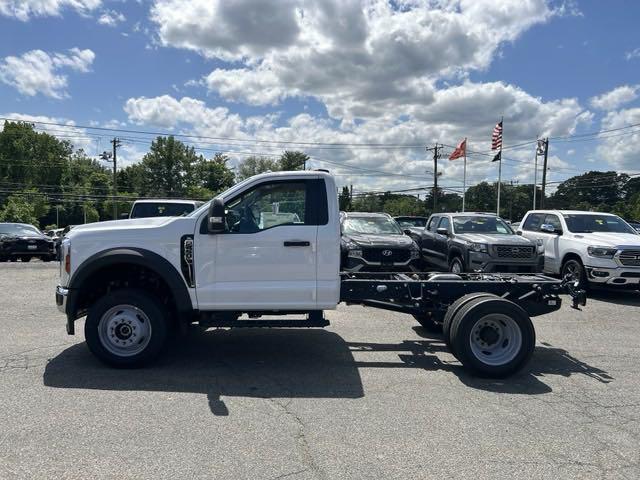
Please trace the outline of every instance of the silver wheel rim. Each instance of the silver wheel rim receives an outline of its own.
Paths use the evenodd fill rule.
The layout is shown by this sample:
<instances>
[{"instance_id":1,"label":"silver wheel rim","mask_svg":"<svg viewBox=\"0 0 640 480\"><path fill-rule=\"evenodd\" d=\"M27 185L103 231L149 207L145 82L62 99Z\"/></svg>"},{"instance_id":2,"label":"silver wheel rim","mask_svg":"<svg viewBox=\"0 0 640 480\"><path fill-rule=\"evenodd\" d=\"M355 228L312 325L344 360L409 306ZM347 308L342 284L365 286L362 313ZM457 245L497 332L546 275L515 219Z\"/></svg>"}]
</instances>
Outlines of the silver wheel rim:
<instances>
[{"instance_id":1,"label":"silver wheel rim","mask_svg":"<svg viewBox=\"0 0 640 480\"><path fill-rule=\"evenodd\" d=\"M565 275L566 277L566 274L570 275L572 279L576 281L580 281L581 279L581 268L580 266L577 262L571 261L565 265Z\"/></svg>"},{"instance_id":2,"label":"silver wheel rim","mask_svg":"<svg viewBox=\"0 0 640 480\"><path fill-rule=\"evenodd\" d=\"M103 314L98 325L98 332L100 341L104 348L114 355L122 357L129 357L140 353L147 347L151 339L152 329L148 316L140 309L131 305L118 305L111 308Z\"/></svg>"},{"instance_id":3,"label":"silver wheel rim","mask_svg":"<svg viewBox=\"0 0 640 480\"><path fill-rule=\"evenodd\" d=\"M512 361L518 354L522 347L522 334L518 325L514 319L506 315L494 313L485 316L476 321L471 330L470 343L472 352L477 359L486 364L492 366L502 366Z\"/></svg>"},{"instance_id":4,"label":"silver wheel rim","mask_svg":"<svg viewBox=\"0 0 640 480\"><path fill-rule=\"evenodd\" d=\"M457 261L453 261L452 263L451 272L457 274L462 273L462 269L460 263Z\"/></svg>"}]
</instances>

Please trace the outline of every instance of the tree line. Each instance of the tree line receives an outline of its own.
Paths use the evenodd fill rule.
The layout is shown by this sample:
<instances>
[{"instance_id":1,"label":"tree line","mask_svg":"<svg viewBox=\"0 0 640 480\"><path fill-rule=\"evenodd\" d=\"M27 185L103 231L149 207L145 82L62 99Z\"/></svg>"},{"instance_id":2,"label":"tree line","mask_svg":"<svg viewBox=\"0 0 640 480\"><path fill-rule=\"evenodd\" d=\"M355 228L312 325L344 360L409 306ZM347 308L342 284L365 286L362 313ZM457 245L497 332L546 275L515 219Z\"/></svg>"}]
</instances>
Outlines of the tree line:
<instances>
[{"instance_id":1,"label":"tree line","mask_svg":"<svg viewBox=\"0 0 640 480\"><path fill-rule=\"evenodd\" d=\"M6 122L0 134L0 221L29 223L44 228L112 219L113 203L113 178L109 165L92 158L80 149L75 149L70 141L36 130L32 124L21 122ZM310 158L301 151L285 151L279 157L249 156L233 168L227 155L218 152L209 159L172 136L159 136L152 141L149 150L139 162L118 170L116 178L118 188L117 207L119 212L128 212L133 201L139 197L209 199L241 180L266 171L302 170ZM559 183L555 192L545 198L545 207L614 212L625 218L640 218L640 177L609 171L591 171ZM339 194L340 209L348 211L386 212L392 215L429 215L433 210L433 190L422 199L415 196L393 193L352 195L345 186ZM533 205L533 190L531 186L502 183L501 215L516 222ZM482 182L467 189L466 210L494 212L496 207L497 183ZM437 193L438 211L460 211L462 206L461 194L439 189ZM538 207L542 193L538 189Z\"/></svg>"}]
</instances>

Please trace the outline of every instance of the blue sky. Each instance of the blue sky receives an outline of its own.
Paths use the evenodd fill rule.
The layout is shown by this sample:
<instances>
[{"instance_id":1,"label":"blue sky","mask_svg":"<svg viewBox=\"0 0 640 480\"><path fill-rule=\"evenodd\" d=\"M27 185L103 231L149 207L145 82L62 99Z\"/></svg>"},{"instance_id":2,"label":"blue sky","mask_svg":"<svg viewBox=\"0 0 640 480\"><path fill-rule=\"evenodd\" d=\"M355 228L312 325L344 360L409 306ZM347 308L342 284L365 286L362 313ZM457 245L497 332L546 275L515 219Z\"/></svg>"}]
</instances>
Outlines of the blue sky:
<instances>
[{"instance_id":1,"label":"blue sky","mask_svg":"<svg viewBox=\"0 0 640 480\"><path fill-rule=\"evenodd\" d=\"M537 134L558 138L640 123L640 37L637 33L640 2L512 0L370 1L365 2L288 0L277 3L246 0L225 3L201 0L110 1L106 0L0 0L0 115L69 124L192 134L207 137L244 139L242 143L200 139L205 155L217 150L228 152L237 163L248 151L275 155L285 147L305 149L316 159L315 166L333 169L341 183L354 183L361 189L409 188L426 183L430 166L423 149L346 147L332 150L282 142L301 142L402 145L457 144L463 136L469 137L469 149L486 152L493 124L505 115L505 146L534 140ZM640 135L631 127L612 138L595 138L589 141L551 141L550 179L557 181L593 168L640 171ZM505 178L527 183L532 181L533 144L505 152ZM126 134L78 128L77 144L95 155L111 136ZM469 183L495 178L495 168L482 156L470 157ZM122 147L124 163L139 161L147 147L139 135ZM443 161L443 184L459 189L461 173L460 163ZM257 137L271 143L254 144Z\"/></svg>"}]
</instances>

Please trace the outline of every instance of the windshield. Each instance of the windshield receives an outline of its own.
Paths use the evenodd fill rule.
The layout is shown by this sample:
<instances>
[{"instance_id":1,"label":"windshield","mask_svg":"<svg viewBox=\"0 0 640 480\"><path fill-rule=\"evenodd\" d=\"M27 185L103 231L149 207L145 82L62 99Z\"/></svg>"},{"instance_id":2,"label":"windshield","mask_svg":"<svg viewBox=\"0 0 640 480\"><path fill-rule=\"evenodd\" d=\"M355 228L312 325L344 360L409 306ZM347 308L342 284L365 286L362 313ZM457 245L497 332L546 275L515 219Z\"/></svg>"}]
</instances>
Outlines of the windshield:
<instances>
[{"instance_id":1,"label":"windshield","mask_svg":"<svg viewBox=\"0 0 640 480\"><path fill-rule=\"evenodd\" d=\"M566 214L564 217L569 231L573 233L589 233L596 232L625 233L636 234L637 232L619 217L612 215L586 214Z\"/></svg>"},{"instance_id":2,"label":"windshield","mask_svg":"<svg viewBox=\"0 0 640 480\"><path fill-rule=\"evenodd\" d=\"M346 219L343 224L343 233L348 234L388 234L399 235L403 234L397 223L393 220L387 217L375 217L351 217Z\"/></svg>"},{"instance_id":3,"label":"windshield","mask_svg":"<svg viewBox=\"0 0 640 480\"><path fill-rule=\"evenodd\" d=\"M409 228L416 227L423 228L426 224L426 218L401 218L396 220L398 224L399 224L401 228Z\"/></svg>"},{"instance_id":4,"label":"windshield","mask_svg":"<svg viewBox=\"0 0 640 480\"><path fill-rule=\"evenodd\" d=\"M42 233L35 227L30 225L16 224L0 224L0 234L11 235L31 235L35 234L39 235Z\"/></svg>"},{"instance_id":5,"label":"windshield","mask_svg":"<svg viewBox=\"0 0 640 480\"><path fill-rule=\"evenodd\" d=\"M496 217L490 216L455 216L453 220L454 233L458 234L465 233L499 234L506 235L510 235L514 234L513 230L502 220Z\"/></svg>"},{"instance_id":6,"label":"windshield","mask_svg":"<svg viewBox=\"0 0 640 480\"><path fill-rule=\"evenodd\" d=\"M167 203L159 202L157 203L141 203L135 204L131 213L130 218L142 218L168 216L180 216L188 214L194 210L194 205L189 203L182 204L180 203Z\"/></svg>"}]
</instances>

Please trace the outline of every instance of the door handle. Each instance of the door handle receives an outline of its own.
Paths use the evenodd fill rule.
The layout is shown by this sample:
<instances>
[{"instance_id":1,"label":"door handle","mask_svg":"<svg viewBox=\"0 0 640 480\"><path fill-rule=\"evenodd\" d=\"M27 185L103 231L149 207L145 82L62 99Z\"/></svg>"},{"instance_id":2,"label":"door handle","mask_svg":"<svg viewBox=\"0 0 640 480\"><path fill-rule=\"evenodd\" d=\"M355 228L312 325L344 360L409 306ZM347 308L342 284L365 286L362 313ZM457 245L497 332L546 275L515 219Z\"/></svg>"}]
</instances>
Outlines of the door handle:
<instances>
[{"instance_id":1,"label":"door handle","mask_svg":"<svg viewBox=\"0 0 640 480\"><path fill-rule=\"evenodd\" d=\"M287 247L304 247L309 246L311 245L309 241L296 241L290 240L292 241L284 241L284 246Z\"/></svg>"}]
</instances>

